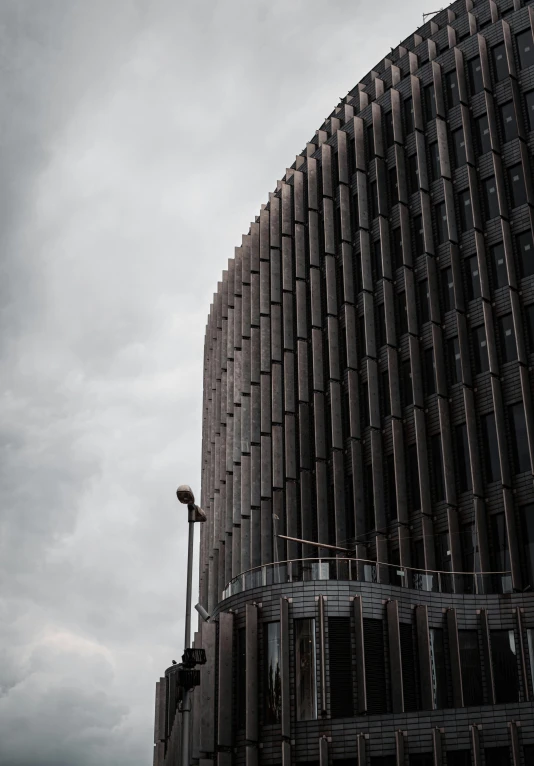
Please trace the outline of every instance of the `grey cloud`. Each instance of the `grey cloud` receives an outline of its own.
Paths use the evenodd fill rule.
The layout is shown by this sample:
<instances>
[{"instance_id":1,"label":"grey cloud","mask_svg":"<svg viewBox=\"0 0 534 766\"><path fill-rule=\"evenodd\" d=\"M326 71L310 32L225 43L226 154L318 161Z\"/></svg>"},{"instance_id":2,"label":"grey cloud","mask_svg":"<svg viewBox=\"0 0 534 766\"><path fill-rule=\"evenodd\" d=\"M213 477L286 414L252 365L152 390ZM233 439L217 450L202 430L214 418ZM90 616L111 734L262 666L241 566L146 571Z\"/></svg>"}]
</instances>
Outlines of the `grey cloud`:
<instances>
[{"instance_id":1,"label":"grey cloud","mask_svg":"<svg viewBox=\"0 0 534 766\"><path fill-rule=\"evenodd\" d=\"M209 306L220 273L270 191L334 105L397 41L386 38L371 6L351 1L285 0L114 1L4 0L0 8L0 578L0 759L1 766L140 766L151 762L154 683L181 647L186 522L173 496L176 485L186 480L200 492L200 460L203 334ZM419 21L419 7L385 1L390 27L410 33Z\"/></svg>"}]
</instances>

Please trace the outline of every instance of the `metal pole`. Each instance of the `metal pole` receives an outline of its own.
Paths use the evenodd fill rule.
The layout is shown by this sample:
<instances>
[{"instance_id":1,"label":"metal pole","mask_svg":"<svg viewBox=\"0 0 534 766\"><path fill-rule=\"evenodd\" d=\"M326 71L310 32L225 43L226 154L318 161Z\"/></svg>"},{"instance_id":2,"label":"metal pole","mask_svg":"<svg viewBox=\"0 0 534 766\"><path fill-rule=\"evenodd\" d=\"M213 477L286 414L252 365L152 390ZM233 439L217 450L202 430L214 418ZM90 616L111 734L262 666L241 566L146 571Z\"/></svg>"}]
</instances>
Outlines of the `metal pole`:
<instances>
[{"instance_id":1,"label":"metal pole","mask_svg":"<svg viewBox=\"0 0 534 766\"><path fill-rule=\"evenodd\" d=\"M185 632L184 645L186 649L190 647L191 621L192 572L194 537L194 529L195 513L194 509L188 508L188 548L187 571L186 598L185 621ZM182 704L182 751L181 766L190 766L190 754L189 754L191 698L189 689L185 689L183 693Z\"/></svg>"},{"instance_id":2,"label":"metal pole","mask_svg":"<svg viewBox=\"0 0 534 766\"><path fill-rule=\"evenodd\" d=\"M187 571L186 598L185 623L185 627L184 648L190 648L191 624L191 610L192 588L192 574L193 558L194 536L194 530L195 514L194 510L188 509L188 523L189 527L188 534L188 548Z\"/></svg>"}]
</instances>

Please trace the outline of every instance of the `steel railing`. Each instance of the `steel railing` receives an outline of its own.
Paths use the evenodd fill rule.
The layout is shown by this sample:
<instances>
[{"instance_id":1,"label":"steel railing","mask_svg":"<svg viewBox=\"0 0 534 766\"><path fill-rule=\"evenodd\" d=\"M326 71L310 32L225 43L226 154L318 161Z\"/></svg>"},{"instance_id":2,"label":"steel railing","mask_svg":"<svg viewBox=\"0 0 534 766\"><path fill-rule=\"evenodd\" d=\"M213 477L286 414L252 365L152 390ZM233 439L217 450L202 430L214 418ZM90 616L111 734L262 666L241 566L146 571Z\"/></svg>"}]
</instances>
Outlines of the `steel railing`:
<instances>
[{"instance_id":1,"label":"steel railing","mask_svg":"<svg viewBox=\"0 0 534 766\"><path fill-rule=\"evenodd\" d=\"M465 572L426 570L355 558L322 558L295 559L262 565L245 571L231 580L223 591L223 599L241 592L270 585L297 582L337 580L387 584L422 591L443 593L482 594L499 594L512 592L512 580L510 571L498 572Z\"/></svg>"}]
</instances>

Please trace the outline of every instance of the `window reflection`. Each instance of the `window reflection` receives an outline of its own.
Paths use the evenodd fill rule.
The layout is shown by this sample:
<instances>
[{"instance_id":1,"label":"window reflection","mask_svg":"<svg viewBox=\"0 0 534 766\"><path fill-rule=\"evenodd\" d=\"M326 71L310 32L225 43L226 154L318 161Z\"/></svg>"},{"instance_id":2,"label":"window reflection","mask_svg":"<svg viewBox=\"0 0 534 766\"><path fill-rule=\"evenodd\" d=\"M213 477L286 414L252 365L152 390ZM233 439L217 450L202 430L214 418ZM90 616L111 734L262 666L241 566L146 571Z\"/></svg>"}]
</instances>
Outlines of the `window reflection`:
<instances>
[{"instance_id":1,"label":"window reflection","mask_svg":"<svg viewBox=\"0 0 534 766\"><path fill-rule=\"evenodd\" d=\"M484 154L491 150L491 138L489 128L488 116L485 114L475 120L477 147L479 154Z\"/></svg>"},{"instance_id":2,"label":"window reflection","mask_svg":"<svg viewBox=\"0 0 534 766\"><path fill-rule=\"evenodd\" d=\"M264 686L264 700L265 724L272 724L279 723L281 719L281 667L280 622L271 622L264 626L265 667Z\"/></svg>"},{"instance_id":3,"label":"window reflection","mask_svg":"<svg viewBox=\"0 0 534 766\"><path fill-rule=\"evenodd\" d=\"M313 720L317 718L316 687L315 638L315 619L299 619L294 621L295 637L295 667L296 689L296 717L297 721Z\"/></svg>"},{"instance_id":4,"label":"window reflection","mask_svg":"<svg viewBox=\"0 0 534 766\"><path fill-rule=\"evenodd\" d=\"M440 709L448 707L447 692L447 678L445 660L445 652L443 630L441 629L433 628L429 630L430 636L430 645L434 709Z\"/></svg>"},{"instance_id":5,"label":"window reflection","mask_svg":"<svg viewBox=\"0 0 534 766\"><path fill-rule=\"evenodd\" d=\"M479 705L483 704L482 679L478 638L477 630L459 630L458 633L461 667L464 704L467 707L475 705Z\"/></svg>"},{"instance_id":6,"label":"window reflection","mask_svg":"<svg viewBox=\"0 0 534 766\"><path fill-rule=\"evenodd\" d=\"M469 60L467 64L468 68L468 76L471 95L474 95L483 90L483 81L480 57L478 56Z\"/></svg>"}]
</instances>

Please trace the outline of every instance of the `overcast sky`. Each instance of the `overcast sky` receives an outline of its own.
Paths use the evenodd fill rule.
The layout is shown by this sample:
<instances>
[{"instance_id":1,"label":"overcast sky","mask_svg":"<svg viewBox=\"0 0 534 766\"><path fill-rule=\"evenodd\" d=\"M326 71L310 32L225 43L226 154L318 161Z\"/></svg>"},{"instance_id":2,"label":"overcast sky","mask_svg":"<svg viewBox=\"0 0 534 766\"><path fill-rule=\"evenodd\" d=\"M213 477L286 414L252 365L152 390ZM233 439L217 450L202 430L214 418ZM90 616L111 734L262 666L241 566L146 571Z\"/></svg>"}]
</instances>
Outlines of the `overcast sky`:
<instances>
[{"instance_id":1,"label":"overcast sky","mask_svg":"<svg viewBox=\"0 0 534 766\"><path fill-rule=\"evenodd\" d=\"M199 496L203 337L210 301L220 274L268 194L342 96L394 46L422 23L422 12L436 9L414 1L318 0L0 0L0 450L0 766L151 766L155 681L182 652L186 521L174 495L177 483L190 482Z\"/></svg>"}]
</instances>

